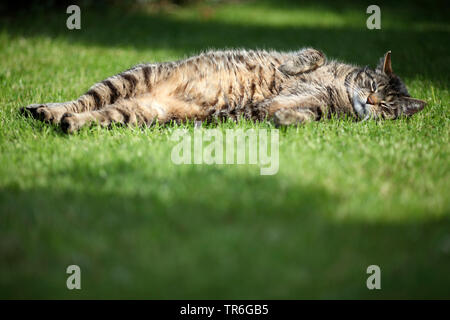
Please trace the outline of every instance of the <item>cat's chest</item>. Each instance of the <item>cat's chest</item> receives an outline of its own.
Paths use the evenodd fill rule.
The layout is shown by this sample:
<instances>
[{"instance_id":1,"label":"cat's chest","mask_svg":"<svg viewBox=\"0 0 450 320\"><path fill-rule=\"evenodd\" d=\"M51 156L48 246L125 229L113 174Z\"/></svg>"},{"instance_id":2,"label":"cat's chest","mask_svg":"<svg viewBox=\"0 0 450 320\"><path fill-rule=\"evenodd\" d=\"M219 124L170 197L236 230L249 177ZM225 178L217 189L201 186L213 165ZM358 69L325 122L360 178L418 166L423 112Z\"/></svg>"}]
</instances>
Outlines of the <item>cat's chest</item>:
<instances>
[{"instance_id":1,"label":"cat's chest","mask_svg":"<svg viewBox=\"0 0 450 320\"><path fill-rule=\"evenodd\" d=\"M339 80L330 68L326 67L322 67L310 72L304 73L297 76L300 84L313 85L317 85L317 86L321 85L325 86L334 85L334 86L339 84Z\"/></svg>"}]
</instances>

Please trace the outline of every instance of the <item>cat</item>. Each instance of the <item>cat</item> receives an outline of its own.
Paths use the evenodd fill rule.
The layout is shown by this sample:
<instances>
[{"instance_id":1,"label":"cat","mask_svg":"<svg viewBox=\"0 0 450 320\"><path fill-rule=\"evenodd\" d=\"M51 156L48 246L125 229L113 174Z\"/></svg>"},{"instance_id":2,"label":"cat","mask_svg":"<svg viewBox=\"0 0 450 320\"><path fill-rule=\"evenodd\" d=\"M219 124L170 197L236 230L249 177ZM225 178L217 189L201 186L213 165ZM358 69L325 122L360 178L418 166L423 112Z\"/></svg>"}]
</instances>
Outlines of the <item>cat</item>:
<instances>
[{"instance_id":1,"label":"cat","mask_svg":"<svg viewBox=\"0 0 450 320\"><path fill-rule=\"evenodd\" d=\"M346 115L359 120L376 119L395 119L403 115L409 116L423 109L427 102L411 98L405 85L392 70L390 50L385 54L375 70L350 65L335 61L328 61L321 51L311 48L304 48L297 51L286 52L251 50L210 51L181 61L138 65L92 86L87 92L76 100L62 103L34 104L21 108L23 112L41 120L61 125L64 132L72 133L89 124L97 123L104 127L114 123L130 125L150 125L156 123L180 122L185 120L214 121L230 118L235 120L241 117L258 121L270 119L278 126L297 125L314 120L319 120L332 115Z\"/></svg>"}]
</instances>

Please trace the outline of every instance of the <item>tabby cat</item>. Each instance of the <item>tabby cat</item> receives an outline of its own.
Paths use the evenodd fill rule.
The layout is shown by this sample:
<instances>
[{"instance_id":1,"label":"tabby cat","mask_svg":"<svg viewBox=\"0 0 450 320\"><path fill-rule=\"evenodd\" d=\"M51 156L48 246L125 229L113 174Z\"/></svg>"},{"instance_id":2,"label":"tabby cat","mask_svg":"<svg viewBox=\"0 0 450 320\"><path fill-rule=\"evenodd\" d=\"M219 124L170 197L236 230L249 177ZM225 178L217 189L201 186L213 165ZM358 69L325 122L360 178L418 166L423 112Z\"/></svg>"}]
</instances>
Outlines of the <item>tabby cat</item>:
<instances>
[{"instance_id":1,"label":"tabby cat","mask_svg":"<svg viewBox=\"0 0 450 320\"><path fill-rule=\"evenodd\" d=\"M129 125L149 125L156 122L163 123L187 120L212 121L227 118L236 119L240 117L255 120L273 119L276 125L294 125L331 116L332 114L347 115L356 119L395 119L402 115L409 116L423 109L426 102L411 98L403 82L393 73L391 65L391 53L387 52L376 69L362 68L334 61L328 61L322 52L310 47L293 52L232 50L228 51L211 51L181 61L150 64L141 64L96 84L77 100L61 103L35 104L22 108L24 112L44 121L60 124L65 132L72 133L87 125L95 122L105 127L114 122Z\"/></svg>"}]
</instances>

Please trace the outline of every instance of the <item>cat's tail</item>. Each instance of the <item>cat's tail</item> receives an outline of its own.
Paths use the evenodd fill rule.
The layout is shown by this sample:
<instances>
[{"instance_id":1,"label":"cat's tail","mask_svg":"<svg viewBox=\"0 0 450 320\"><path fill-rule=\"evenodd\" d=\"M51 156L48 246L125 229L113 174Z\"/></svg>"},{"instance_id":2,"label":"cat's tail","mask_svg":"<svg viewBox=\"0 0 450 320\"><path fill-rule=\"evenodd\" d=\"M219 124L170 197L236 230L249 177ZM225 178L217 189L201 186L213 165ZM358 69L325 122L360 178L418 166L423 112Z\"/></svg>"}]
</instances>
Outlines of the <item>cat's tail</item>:
<instances>
[{"instance_id":1,"label":"cat's tail","mask_svg":"<svg viewBox=\"0 0 450 320\"><path fill-rule=\"evenodd\" d=\"M114 104L117 100L130 98L151 92L152 88L160 81L169 76L174 69L177 63L160 63L156 64L140 64L121 73L106 79L94 85L84 94L75 100L61 103L56 103L34 104L21 108L21 112L44 121L50 121L54 123L59 123L62 117L66 112L77 113L102 109L105 106Z\"/></svg>"}]
</instances>

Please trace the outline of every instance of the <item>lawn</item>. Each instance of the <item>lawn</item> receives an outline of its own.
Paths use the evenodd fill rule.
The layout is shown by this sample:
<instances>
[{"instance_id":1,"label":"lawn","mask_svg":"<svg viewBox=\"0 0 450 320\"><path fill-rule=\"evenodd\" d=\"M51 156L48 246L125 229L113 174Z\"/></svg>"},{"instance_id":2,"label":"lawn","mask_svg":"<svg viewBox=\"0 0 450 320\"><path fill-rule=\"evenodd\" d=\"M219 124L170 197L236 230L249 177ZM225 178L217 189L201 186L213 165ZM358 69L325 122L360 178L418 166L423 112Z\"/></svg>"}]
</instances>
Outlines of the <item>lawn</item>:
<instances>
[{"instance_id":1,"label":"lawn","mask_svg":"<svg viewBox=\"0 0 450 320\"><path fill-rule=\"evenodd\" d=\"M0 20L0 298L276 298L296 299L305 298L450 298L450 189L449 142L450 26L443 2L429 3L424 7L412 1L397 1L393 4L381 4L382 30L366 29L366 4L328 2L298 4L269 2L202 5L156 10L82 9L82 29L70 31L66 28L66 10L27 12ZM328 57L373 67L387 50L392 50L393 69L404 79L412 96L428 101L427 108L409 120L355 122L339 118L280 130L280 166L277 175L263 176L255 165L175 165L170 158L174 142L169 139L176 125L138 129L91 127L68 137L60 129L20 115L17 108L31 103L65 101L77 97L94 83L141 62L178 59L208 48L240 47L291 50L310 45L324 51ZM80 265L82 290L66 289L66 267L72 264ZM381 290L366 289L367 267L373 264L381 267ZM274 128L270 123L254 124L243 122L218 124L218 128Z\"/></svg>"}]
</instances>

